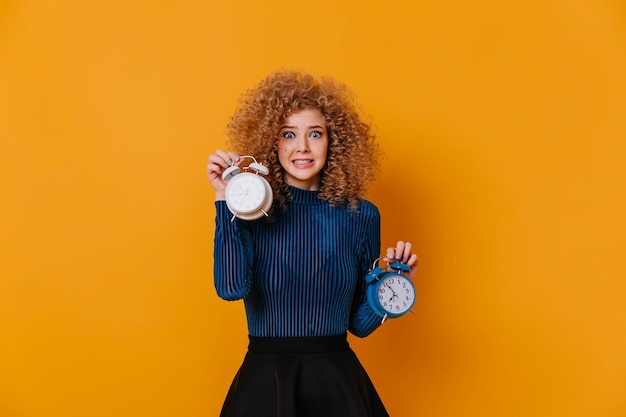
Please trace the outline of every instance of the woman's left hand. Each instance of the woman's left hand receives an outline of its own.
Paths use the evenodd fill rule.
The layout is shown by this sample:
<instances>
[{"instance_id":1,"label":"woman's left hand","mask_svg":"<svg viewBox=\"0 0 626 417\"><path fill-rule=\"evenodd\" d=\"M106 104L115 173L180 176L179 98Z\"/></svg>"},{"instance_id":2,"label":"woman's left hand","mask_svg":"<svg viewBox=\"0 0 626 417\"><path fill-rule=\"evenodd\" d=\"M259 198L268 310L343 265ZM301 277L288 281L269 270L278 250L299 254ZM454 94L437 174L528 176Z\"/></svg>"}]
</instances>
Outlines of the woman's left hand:
<instances>
[{"instance_id":1,"label":"woman's left hand","mask_svg":"<svg viewBox=\"0 0 626 417\"><path fill-rule=\"evenodd\" d=\"M401 262L405 264L410 267L410 271L408 274L409 278L413 279L416 273L418 264L418 256L411 252L412 246L410 242L398 241L395 247L391 247L387 248L386 253L384 260L387 262Z\"/></svg>"}]
</instances>

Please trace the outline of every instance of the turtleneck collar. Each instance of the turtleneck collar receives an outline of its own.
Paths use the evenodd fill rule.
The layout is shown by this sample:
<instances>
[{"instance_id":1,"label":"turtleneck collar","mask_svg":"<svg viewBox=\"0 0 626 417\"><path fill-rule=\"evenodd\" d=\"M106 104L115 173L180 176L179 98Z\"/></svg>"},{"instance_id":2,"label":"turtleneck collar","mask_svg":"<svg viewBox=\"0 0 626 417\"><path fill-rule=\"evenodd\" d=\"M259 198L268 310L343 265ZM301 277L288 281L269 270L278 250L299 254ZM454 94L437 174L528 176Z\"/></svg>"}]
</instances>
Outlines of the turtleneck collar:
<instances>
[{"instance_id":1,"label":"turtleneck collar","mask_svg":"<svg viewBox=\"0 0 626 417\"><path fill-rule=\"evenodd\" d=\"M299 204L322 204L324 201L319 198L320 192L319 190L307 190L299 188L292 186L288 186L290 192L292 196L292 202Z\"/></svg>"}]
</instances>

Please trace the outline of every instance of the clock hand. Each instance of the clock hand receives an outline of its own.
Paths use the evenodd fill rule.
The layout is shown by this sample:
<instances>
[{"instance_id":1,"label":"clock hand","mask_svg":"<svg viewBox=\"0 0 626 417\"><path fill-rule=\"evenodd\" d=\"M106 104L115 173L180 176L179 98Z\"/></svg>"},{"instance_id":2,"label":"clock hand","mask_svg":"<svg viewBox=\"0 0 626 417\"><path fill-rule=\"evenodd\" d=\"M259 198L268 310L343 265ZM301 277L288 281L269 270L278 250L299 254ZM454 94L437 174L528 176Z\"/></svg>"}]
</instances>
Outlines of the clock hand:
<instances>
[{"instance_id":1,"label":"clock hand","mask_svg":"<svg viewBox=\"0 0 626 417\"><path fill-rule=\"evenodd\" d=\"M239 189L243 192L243 195L247 195L248 193L248 191L242 187L241 186L238 182L237 184L236 184Z\"/></svg>"},{"instance_id":2,"label":"clock hand","mask_svg":"<svg viewBox=\"0 0 626 417\"><path fill-rule=\"evenodd\" d=\"M394 299L394 298L398 298L398 296L394 291L389 285L388 283L385 283L385 286L391 291L393 295L392 296L389 300L390 301Z\"/></svg>"}]
</instances>

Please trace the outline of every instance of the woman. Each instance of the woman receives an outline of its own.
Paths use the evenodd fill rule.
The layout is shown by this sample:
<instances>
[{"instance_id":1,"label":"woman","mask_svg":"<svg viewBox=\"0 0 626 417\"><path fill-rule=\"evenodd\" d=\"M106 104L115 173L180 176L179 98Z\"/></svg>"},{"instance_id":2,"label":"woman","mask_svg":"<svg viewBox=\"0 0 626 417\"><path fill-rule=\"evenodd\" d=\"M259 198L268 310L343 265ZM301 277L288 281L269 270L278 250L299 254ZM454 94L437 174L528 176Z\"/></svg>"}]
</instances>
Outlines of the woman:
<instances>
[{"instance_id":1,"label":"woman","mask_svg":"<svg viewBox=\"0 0 626 417\"><path fill-rule=\"evenodd\" d=\"M244 299L250 343L245 359L230 388L221 413L221 417L368 416L376 417L388 415L372 383L346 341L347 330L359 337L366 337L380 325L381 319L368 305L364 278L380 253L380 219L378 210L373 204L361 198L375 174L378 151L374 136L360 114L349 89L328 79L317 79L307 74L286 71L271 74L244 95L227 128L227 136L234 151L218 150L208 158L207 173L216 195L216 225L214 249L215 286L219 296L228 300ZM255 221L233 220L225 202L225 183L220 176L229 165L242 163L241 154L251 155L270 168L268 178L276 200L270 215ZM408 242L399 241L396 246L387 249L385 259L402 261L410 267L409 277L414 276L418 260Z\"/></svg>"}]
</instances>

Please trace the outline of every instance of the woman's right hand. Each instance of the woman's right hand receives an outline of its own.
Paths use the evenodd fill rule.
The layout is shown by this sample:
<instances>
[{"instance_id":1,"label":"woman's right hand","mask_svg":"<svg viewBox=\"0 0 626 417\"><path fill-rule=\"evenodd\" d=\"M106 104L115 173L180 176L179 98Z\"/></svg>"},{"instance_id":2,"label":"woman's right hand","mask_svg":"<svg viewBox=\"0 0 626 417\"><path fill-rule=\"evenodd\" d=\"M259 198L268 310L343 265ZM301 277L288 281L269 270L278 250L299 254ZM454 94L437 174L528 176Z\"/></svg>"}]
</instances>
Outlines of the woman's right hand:
<instances>
[{"instance_id":1,"label":"woman's right hand","mask_svg":"<svg viewBox=\"0 0 626 417\"><path fill-rule=\"evenodd\" d=\"M418 262L418 255L412 252L412 246L411 242L398 241L395 247L388 247L386 251L386 255L383 259L387 262L391 262L398 261L407 265L410 269L408 276L412 279L414 279L417 270Z\"/></svg>"},{"instance_id":2,"label":"woman's right hand","mask_svg":"<svg viewBox=\"0 0 626 417\"><path fill-rule=\"evenodd\" d=\"M225 169L233 165L239 165L240 158L235 153L218 149L214 153L209 155L207 166L207 175L210 182L216 193L216 200L225 200L225 192L226 184L221 177Z\"/></svg>"}]
</instances>

